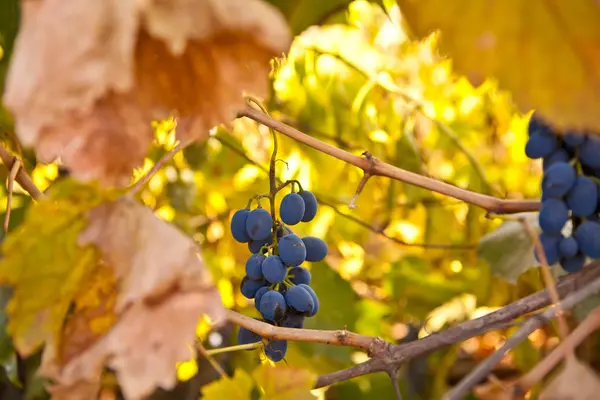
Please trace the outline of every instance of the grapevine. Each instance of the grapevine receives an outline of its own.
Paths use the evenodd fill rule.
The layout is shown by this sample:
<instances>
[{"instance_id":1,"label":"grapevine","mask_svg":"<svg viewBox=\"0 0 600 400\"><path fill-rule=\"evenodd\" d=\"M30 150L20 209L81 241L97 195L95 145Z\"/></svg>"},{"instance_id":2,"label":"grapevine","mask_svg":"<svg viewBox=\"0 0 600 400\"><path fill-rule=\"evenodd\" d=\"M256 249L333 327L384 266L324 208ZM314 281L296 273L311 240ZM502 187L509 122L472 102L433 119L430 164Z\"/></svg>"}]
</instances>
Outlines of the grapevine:
<instances>
[{"instance_id":1,"label":"grapevine","mask_svg":"<svg viewBox=\"0 0 600 400\"><path fill-rule=\"evenodd\" d=\"M527 127L529 136L525 149L526 155L532 159L543 159L542 204L539 215L539 225L542 231L539 238L549 264L559 263L566 272L572 273L582 269L587 258L600 259L600 156L600 139L588 135L584 132L565 132L560 134L541 122L534 112ZM569 221L571 229L568 231Z\"/></svg>"}]
</instances>

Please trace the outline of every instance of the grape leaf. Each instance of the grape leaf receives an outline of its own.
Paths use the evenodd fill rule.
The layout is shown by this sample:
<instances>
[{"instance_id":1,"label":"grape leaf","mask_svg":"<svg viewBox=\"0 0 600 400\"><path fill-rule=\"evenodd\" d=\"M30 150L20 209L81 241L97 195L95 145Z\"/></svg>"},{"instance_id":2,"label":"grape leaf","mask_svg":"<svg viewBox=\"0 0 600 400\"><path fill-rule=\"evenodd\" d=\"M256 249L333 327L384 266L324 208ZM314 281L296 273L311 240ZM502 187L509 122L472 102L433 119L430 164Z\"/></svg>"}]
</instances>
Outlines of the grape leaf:
<instances>
[{"instance_id":1,"label":"grape leaf","mask_svg":"<svg viewBox=\"0 0 600 400\"><path fill-rule=\"evenodd\" d=\"M482 237L478 244L477 252L480 257L488 262L494 274L503 278L510 283L516 283L520 275L530 268L540 264L535 260L533 243L520 222L514 221L506 221L497 229ZM532 228L537 229L538 225L537 217L538 213L524 213L520 215L525 217Z\"/></svg>"},{"instance_id":2,"label":"grape leaf","mask_svg":"<svg viewBox=\"0 0 600 400\"><path fill-rule=\"evenodd\" d=\"M565 360L565 365L563 370L545 387L540 395L540 400L563 400L567 399L588 400L593 400L598 398L598 394L600 390L600 381L594 371L590 368L576 359L567 357Z\"/></svg>"},{"instance_id":3,"label":"grape leaf","mask_svg":"<svg viewBox=\"0 0 600 400\"><path fill-rule=\"evenodd\" d=\"M452 57L454 69L467 76L472 83L478 85L487 77L497 77L501 87L511 91L517 104L525 111L535 108L543 119L562 129L588 129L600 132L600 73L600 3L588 0L566 2L503 0L476 2L464 0L450 2L443 0L397 0L403 16L416 34L422 37L437 29L441 31L440 42L441 50Z\"/></svg>"},{"instance_id":4,"label":"grape leaf","mask_svg":"<svg viewBox=\"0 0 600 400\"><path fill-rule=\"evenodd\" d=\"M96 180L109 185L127 185L133 168L142 162L153 136L150 121L176 111L178 118L178 139L206 139L210 128L235 118L237 111L244 106L242 92L263 96L267 93L271 58L287 50L291 40L285 20L276 9L260 0L219 0L158 2L85 2L49 0L22 3L22 20L7 77L4 103L14 114L17 134L24 145L35 146L39 160L50 161L59 157L75 178L82 180Z\"/></svg>"},{"instance_id":5,"label":"grape leaf","mask_svg":"<svg viewBox=\"0 0 600 400\"><path fill-rule=\"evenodd\" d=\"M105 198L92 187L80 185L68 180L56 184L48 199L42 200L35 206L29 208L22 224L6 238L2 246L3 257L0 261L0 284L10 285L13 289L12 297L7 307L7 314L9 318L8 333L13 337L14 345L24 357L30 355L46 341L53 341L62 324L70 304L82 282L91 274L97 263L97 253L92 246L77 247L77 237L86 225L85 213Z\"/></svg>"},{"instance_id":6,"label":"grape leaf","mask_svg":"<svg viewBox=\"0 0 600 400\"><path fill-rule=\"evenodd\" d=\"M352 0L331 0L327 1L313 0L268 0L268 2L278 7L285 16L292 30L294 35L298 35L311 25L319 25L326 22L330 17L340 13L345 12ZM371 0L371 2L377 3L383 7L383 0Z\"/></svg>"},{"instance_id":7,"label":"grape leaf","mask_svg":"<svg viewBox=\"0 0 600 400\"><path fill-rule=\"evenodd\" d=\"M176 364L190 358L190 351L196 339L195 332L199 318L206 314L217 323L222 319L224 310L218 293L193 241L173 226L157 218L150 209L128 198L122 198L116 201L102 204L88 213L89 224L80 234L78 239L81 246L93 244L101 251L102 259L111 269L102 271L102 265L97 269L89 288L84 288L78 294L73 314L66 323L62 333L68 343L61 348L47 345L40 372L57 383L50 389L55 393L68 393L78 389L80 398L95 398L102 370L105 365L115 371L121 388L126 398L144 398L157 387L172 389L177 382Z\"/></svg>"},{"instance_id":8,"label":"grape leaf","mask_svg":"<svg viewBox=\"0 0 600 400\"><path fill-rule=\"evenodd\" d=\"M252 399L251 394L254 384L252 378L243 369L236 369L233 378L223 378L213 382L203 387L202 390L203 399L208 400L225 400L223 399L248 400Z\"/></svg>"},{"instance_id":9,"label":"grape leaf","mask_svg":"<svg viewBox=\"0 0 600 400\"><path fill-rule=\"evenodd\" d=\"M272 367L264 364L253 372L252 375L258 384L262 387L263 391L262 400L269 400L273 399L282 400L312 400L316 398L311 392L318 376L310 371L296 368L280 366Z\"/></svg>"}]
</instances>

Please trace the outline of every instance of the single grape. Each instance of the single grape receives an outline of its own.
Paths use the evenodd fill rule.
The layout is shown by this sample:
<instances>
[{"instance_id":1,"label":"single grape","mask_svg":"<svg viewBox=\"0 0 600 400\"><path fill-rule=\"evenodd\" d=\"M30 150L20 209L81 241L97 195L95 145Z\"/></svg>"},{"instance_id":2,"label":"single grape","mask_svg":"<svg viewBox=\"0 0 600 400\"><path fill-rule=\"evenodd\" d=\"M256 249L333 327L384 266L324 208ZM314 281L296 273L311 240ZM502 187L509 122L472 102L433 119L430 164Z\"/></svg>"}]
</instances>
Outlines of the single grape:
<instances>
[{"instance_id":1,"label":"single grape","mask_svg":"<svg viewBox=\"0 0 600 400\"><path fill-rule=\"evenodd\" d=\"M293 310L288 310L285 316L280 323L280 326L284 327L302 329L304 326L304 322L305 316L299 313L295 313Z\"/></svg>"},{"instance_id":2,"label":"single grape","mask_svg":"<svg viewBox=\"0 0 600 400\"><path fill-rule=\"evenodd\" d=\"M268 211L262 208L257 208L250 212L247 218L246 225L246 229L248 234L251 239L256 240L260 240L269 236L272 226L272 218Z\"/></svg>"},{"instance_id":3,"label":"single grape","mask_svg":"<svg viewBox=\"0 0 600 400\"><path fill-rule=\"evenodd\" d=\"M309 270L304 267L300 266L292 267L288 273L288 276L294 276L290 278L291 282L297 285L302 284L310 285L311 281L311 274Z\"/></svg>"},{"instance_id":4,"label":"single grape","mask_svg":"<svg viewBox=\"0 0 600 400\"><path fill-rule=\"evenodd\" d=\"M559 253L561 257L566 258L572 258L578 253L579 249L577 242L574 237L566 237L561 240L559 244Z\"/></svg>"},{"instance_id":5,"label":"single grape","mask_svg":"<svg viewBox=\"0 0 600 400\"><path fill-rule=\"evenodd\" d=\"M279 256L283 262L287 265L292 266L297 266L303 263L306 259L306 248L304 242L297 235L291 234L287 234L280 239L278 245L279 252Z\"/></svg>"},{"instance_id":6,"label":"single grape","mask_svg":"<svg viewBox=\"0 0 600 400\"><path fill-rule=\"evenodd\" d=\"M240 327L240 329L238 333L238 344L242 345L245 344L255 343L260 342L262 338L257 334L251 331L244 327Z\"/></svg>"},{"instance_id":7,"label":"single grape","mask_svg":"<svg viewBox=\"0 0 600 400\"><path fill-rule=\"evenodd\" d=\"M574 167L568 163L562 162L557 162L549 167L545 172L542 181L542 190L545 196L552 198L560 198L566 194L572 188L575 183L577 175Z\"/></svg>"},{"instance_id":8,"label":"single grape","mask_svg":"<svg viewBox=\"0 0 600 400\"><path fill-rule=\"evenodd\" d=\"M254 254L249 257L245 265L246 274L250 279L254 280L258 280L263 279L262 268L262 263L267 258L263 255L258 254Z\"/></svg>"},{"instance_id":9,"label":"single grape","mask_svg":"<svg viewBox=\"0 0 600 400\"><path fill-rule=\"evenodd\" d=\"M562 138L565 144L573 148L576 148L581 145L586 141L586 136L577 132L573 132L569 131L564 134Z\"/></svg>"},{"instance_id":10,"label":"single grape","mask_svg":"<svg viewBox=\"0 0 600 400\"><path fill-rule=\"evenodd\" d=\"M284 297L280 292L274 290L270 290L262 295L259 306L259 310L260 312L266 320L276 322L280 320L284 317L286 310L286 303Z\"/></svg>"},{"instance_id":11,"label":"single grape","mask_svg":"<svg viewBox=\"0 0 600 400\"><path fill-rule=\"evenodd\" d=\"M305 211L305 204L303 198L299 194L295 193L290 193L284 196L280 205L280 216L282 221L286 224L290 225L294 225L300 222L304 215Z\"/></svg>"},{"instance_id":12,"label":"single grape","mask_svg":"<svg viewBox=\"0 0 600 400\"><path fill-rule=\"evenodd\" d=\"M284 294L285 299L288 306L293 310L299 313L310 315L314 308L314 302L312 297L308 291L304 288L300 286L293 286L287 290Z\"/></svg>"},{"instance_id":13,"label":"single grape","mask_svg":"<svg viewBox=\"0 0 600 400\"><path fill-rule=\"evenodd\" d=\"M314 316L318 312L319 306L319 301L318 297L314 291L310 286L303 284L299 284L298 287L301 287L305 289L311 296L313 300L314 306L312 313L311 312L309 316Z\"/></svg>"},{"instance_id":14,"label":"single grape","mask_svg":"<svg viewBox=\"0 0 600 400\"><path fill-rule=\"evenodd\" d=\"M246 226L247 218L250 213L250 211L246 209L240 209L234 213L231 222L231 230L233 238L237 241L241 243L245 243L249 241L250 237L246 230Z\"/></svg>"},{"instance_id":15,"label":"single grape","mask_svg":"<svg viewBox=\"0 0 600 400\"><path fill-rule=\"evenodd\" d=\"M600 157L598 156L600 153L600 139L590 137L583 145L579 147L579 158L582 164L583 164L594 169L600 169Z\"/></svg>"},{"instance_id":16,"label":"single grape","mask_svg":"<svg viewBox=\"0 0 600 400\"><path fill-rule=\"evenodd\" d=\"M306 260L312 262L316 262L320 261L324 259L328 252L328 247L326 243L321 239L316 237L308 236L303 238L302 239L306 248Z\"/></svg>"},{"instance_id":17,"label":"single grape","mask_svg":"<svg viewBox=\"0 0 600 400\"><path fill-rule=\"evenodd\" d=\"M271 340L265 347L265 353L267 357L271 360L275 362L281 361L284 358L287 351L287 340Z\"/></svg>"},{"instance_id":18,"label":"single grape","mask_svg":"<svg viewBox=\"0 0 600 400\"><path fill-rule=\"evenodd\" d=\"M551 235L547 233L543 232L539 235L539 239L542 245L547 261L549 265L555 264L559 259L559 245L563 237L562 235ZM536 252L534 249L534 255L537 261L540 262Z\"/></svg>"},{"instance_id":19,"label":"single grape","mask_svg":"<svg viewBox=\"0 0 600 400\"><path fill-rule=\"evenodd\" d=\"M309 222L314 219L316 215L318 207L317 199L312 192L304 190L298 193L303 198L305 205L305 209L304 214L301 220L303 222Z\"/></svg>"},{"instance_id":20,"label":"single grape","mask_svg":"<svg viewBox=\"0 0 600 400\"><path fill-rule=\"evenodd\" d=\"M568 193L566 199L567 206L571 209L573 216L587 217L593 214L597 208L598 198L598 186L593 179L585 176L581 176L576 179L575 184Z\"/></svg>"},{"instance_id":21,"label":"single grape","mask_svg":"<svg viewBox=\"0 0 600 400\"><path fill-rule=\"evenodd\" d=\"M242 279L241 286L241 292L246 298L250 299L254 298L257 291L262 287L266 286L267 282L264 280L253 280L246 276Z\"/></svg>"},{"instance_id":22,"label":"single grape","mask_svg":"<svg viewBox=\"0 0 600 400\"><path fill-rule=\"evenodd\" d=\"M527 131L529 136L539 134L552 134L550 128L539 118L535 112L531 116L528 124Z\"/></svg>"},{"instance_id":23,"label":"single grape","mask_svg":"<svg viewBox=\"0 0 600 400\"><path fill-rule=\"evenodd\" d=\"M260 310L260 301L263 295L270 290L268 286L262 286L255 294L254 300L255 306L255 307L259 312Z\"/></svg>"},{"instance_id":24,"label":"single grape","mask_svg":"<svg viewBox=\"0 0 600 400\"><path fill-rule=\"evenodd\" d=\"M591 258L600 258L600 223L588 220L582 223L575 231L574 236L578 244L580 250L586 255Z\"/></svg>"},{"instance_id":25,"label":"single grape","mask_svg":"<svg viewBox=\"0 0 600 400\"><path fill-rule=\"evenodd\" d=\"M567 206L563 200L551 198L543 201L539 214L539 226L545 233L554 234L560 234L562 229L569 218L569 212Z\"/></svg>"},{"instance_id":26,"label":"single grape","mask_svg":"<svg viewBox=\"0 0 600 400\"><path fill-rule=\"evenodd\" d=\"M568 163L570 161L571 157L566 150L562 149L558 149L549 156L544 158L543 161L543 170L545 171L552 165L558 162L566 162Z\"/></svg>"},{"instance_id":27,"label":"single grape","mask_svg":"<svg viewBox=\"0 0 600 400\"><path fill-rule=\"evenodd\" d=\"M259 253L262 246L267 245L271 245L272 243L272 235L270 231L267 237L260 240L253 240L251 239L248 243L248 247L249 251L253 254L255 254ZM267 252L263 249L263 253Z\"/></svg>"},{"instance_id":28,"label":"single grape","mask_svg":"<svg viewBox=\"0 0 600 400\"><path fill-rule=\"evenodd\" d=\"M572 257L561 259L560 264L563 269L564 270L569 273L574 273L580 270L585 264L586 258L583 254L578 254Z\"/></svg>"},{"instance_id":29,"label":"single grape","mask_svg":"<svg viewBox=\"0 0 600 400\"><path fill-rule=\"evenodd\" d=\"M281 283L285 279L287 272L287 268L283 263L280 257L275 255L269 255L262 263L262 274L266 280L273 284Z\"/></svg>"},{"instance_id":30,"label":"single grape","mask_svg":"<svg viewBox=\"0 0 600 400\"><path fill-rule=\"evenodd\" d=\"M551 134L541 133L537 133L530 135L525 147L525 153L528 157L532 159L536 159L550 156L554 151L558 149L558 139L555 135Z\"/></svg>"}]
</instances>

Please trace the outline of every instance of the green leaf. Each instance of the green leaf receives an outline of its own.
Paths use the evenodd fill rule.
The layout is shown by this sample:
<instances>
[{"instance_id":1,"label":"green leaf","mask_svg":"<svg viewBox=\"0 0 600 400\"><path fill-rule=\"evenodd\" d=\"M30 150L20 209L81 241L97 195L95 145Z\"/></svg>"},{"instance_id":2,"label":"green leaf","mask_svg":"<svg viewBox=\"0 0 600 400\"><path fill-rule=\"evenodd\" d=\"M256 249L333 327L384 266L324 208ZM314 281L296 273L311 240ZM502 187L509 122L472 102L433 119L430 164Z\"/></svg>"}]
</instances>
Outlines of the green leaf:
<instances>
[{"instance_id":1,"label":"green leaf","mask_svg":"<svg viewBox=\"0 0 600 400\"><path fill-rule=\"evenodd\" d=\"M241 369L236 369L233 378L222 378L207 385L202 388L203 399L208 400L242 400L251 399L251 394L254 384L252 379L248 373Z\"/></svg>"},{"instance_id":2,"label":"green leaf","mask_svg":"<svg viewBox=\"0 0 600 400\"><path fill-rule=\"evenodd\" d=\"M520 222L514 221L506 221L497 229L481 238L478 244L478 256L489 263L492 273L503 278L510 283L516 283L520 275L530 268L539 265L534 256L534 249L532 241ZM537 218L538 213L524 213L520 215L525 217L532 228L537 229L538 225Z\"/></svg>"},{"instance_id":3,"label":"green leaf","mask_svg":"<svg viewBox=\"0 0 600 400\"><path fill-rule=\"evenodd\" d=\"M313 400L317 397L310 393L317 379L317 375L307 370L282 366L278 366L272 367L264 364L252 372L252 375L263 391L261 398L263 400L270 400L274 399L281 400Z\"/></svg>"},{"instance_id":4,"label":"green leaf","mask_svg":"<svg viewBox=\"0 0 600 400\"><path fill-rule=\"evenodd\" d=\"M292 29L294 35L299 34L312 25L320 25L326 23L333 17L338 14L345 12L352 0L330 0L326 1L318 0L266 0L278 8L283 13ZM370 1L379 4L383 7L383 0L372 0Z\"/></svg>"},{"instance_id":5,"label":"green leaf","mask_svg":"<svg viewBox=\"0 0 600 400\"><path fill-rule=\"evenodd\" d=\"M442 0L398 0L402 15L410 27L420 38L437 29L441 31L440 42L441 50L453 58L453 66L458 72L466 75L472 83L478 85L489 77L496 77L501 87L512 92L515 100L522 110L538 109L542 117L558 127L565 129L590 129L600 133L600 115L597 111L600 107L600 23L600 6L597 2L580 0L565 2L502 0L475 2L467 0L450 1Z\"/></svg>"}]
</instances>

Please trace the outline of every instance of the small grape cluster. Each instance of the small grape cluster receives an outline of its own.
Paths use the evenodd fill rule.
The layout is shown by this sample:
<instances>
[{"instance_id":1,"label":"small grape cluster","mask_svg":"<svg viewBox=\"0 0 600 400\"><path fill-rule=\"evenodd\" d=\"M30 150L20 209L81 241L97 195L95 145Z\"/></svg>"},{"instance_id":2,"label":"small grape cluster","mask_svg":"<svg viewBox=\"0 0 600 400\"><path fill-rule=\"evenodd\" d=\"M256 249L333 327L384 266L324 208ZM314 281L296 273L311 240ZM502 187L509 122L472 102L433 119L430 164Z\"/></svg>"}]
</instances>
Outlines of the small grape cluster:
<instances>
[{"instance_id":1,"label":"small grape cluster","mask_svg":"<svg viewBox=\"0 0 600 400\"><path fill-rule=\"evenodd\" d=\"M317 262L322 260L327 256L328 248L323 240L310 236L301 238L293 233L287 225L292 225L313 220L317 212L317 201L313 193L301 189L298 193L293 192L284 196L281 202L279 212L281 220L274 220L271 214L260 206L252 210L248 208L239 210L232 216L231 231L235 240L242 243L248 243L248 248L252 254L248 259L245 266L246 273L241 283L241 292L246 298L254 299L255 306L262 316L263 321L278 326L293 328L303 328L305 317L313 317L319 309L319 300L314 290L310 287L311 279L310 271L301 265L304 261ZM281 361L287 352L287 340L271 340L265 347L265 352L268 358L274 361ZM238 333L238 344L248 344L262 341L261 337L243 326ZM273 245L274 238L277 242L277 246Z\"/></svg>"},{"instance_id":2,"label":"small grape cluster","mask_svg":"<svg viewBox=\"0 0 600 400\"><path fill-rule=\"evenodd\" d=\"M539 237L549 265L559 262L566 272L572 273L582 269L587 258L600 258L600 179L600 138L592 137L582 132L566 132L559 135L533 114L528 126L529 137L525 149L526 156L533 159L543 158L542 204L539 214L539 225L542 231ZM572 232L570 236L563 236L563 228L570 219L572 224Z\"/></svg>"}]
</instances>

